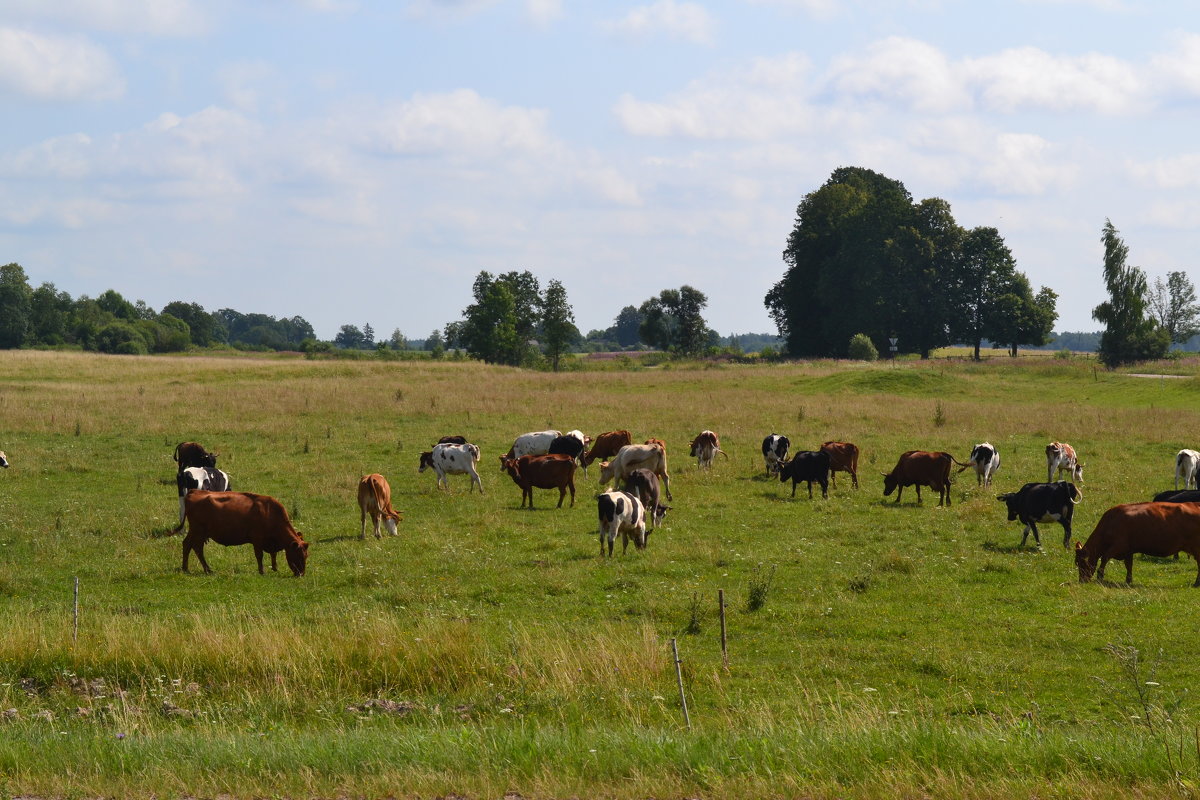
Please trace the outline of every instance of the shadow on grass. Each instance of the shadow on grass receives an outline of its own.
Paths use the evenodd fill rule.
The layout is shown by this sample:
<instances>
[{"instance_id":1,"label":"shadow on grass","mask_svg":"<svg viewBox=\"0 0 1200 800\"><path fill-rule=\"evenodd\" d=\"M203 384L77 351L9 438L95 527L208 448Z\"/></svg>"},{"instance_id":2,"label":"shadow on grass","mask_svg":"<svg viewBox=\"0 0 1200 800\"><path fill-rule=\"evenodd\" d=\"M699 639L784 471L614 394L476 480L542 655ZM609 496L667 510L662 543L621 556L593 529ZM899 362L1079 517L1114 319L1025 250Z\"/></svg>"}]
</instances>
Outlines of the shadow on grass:
<instances>
[{"instance_id":1,"label":"shadow on grass","mask_svg":"<svg viewBox=\"0 0 1200 800\"><path fill-rule=\"evenodd\" d=\"M330 543L344 541L359 540L360 537L356 534L346 534L344 535L329 536L312 540L316 543ZM364 541L368 539L372 540L376 537L371 533L368 533ZM381 540L391 538L396 538L389 535L384 535Z\"/></svg>"},{"instance_id":2,"label":"shadow on grass","mask_svg":"<svg viewBox=\"0 0 1200 800\"><path fill-rule=\"evenodd\" d=\"M177 532L173 526L164 526L151 529L147 534L149 539L157 539L168 538L177 535L182 535L183 531L181 530Z\"/></svg>"},{"instance_id":3,"label":"shadow on grass","mask_svg":"<svg viewBox=\"0 0 1200 800\"><path fill-rule=\"evenodd\" d=\"M1018 544L1012 545L1001 545L989 540L982 543L982 549L989 552L1004 554L1029 553L1043 553L1046 551L1041 546L1027 544L1023 546Z\"/></svg>"}]
</instances>

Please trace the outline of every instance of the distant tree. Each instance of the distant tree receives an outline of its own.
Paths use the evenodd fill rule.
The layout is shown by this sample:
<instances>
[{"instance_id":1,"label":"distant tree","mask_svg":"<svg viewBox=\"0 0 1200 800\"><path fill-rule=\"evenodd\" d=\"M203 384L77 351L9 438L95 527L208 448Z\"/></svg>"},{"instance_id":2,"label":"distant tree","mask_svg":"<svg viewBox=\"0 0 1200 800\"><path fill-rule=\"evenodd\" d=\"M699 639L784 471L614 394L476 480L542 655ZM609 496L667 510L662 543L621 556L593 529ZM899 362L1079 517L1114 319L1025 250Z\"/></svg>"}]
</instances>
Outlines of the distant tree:
<instances>
[{"instance_id":1,"label":"distant tree","mask_svg":"<svg viewBox=\"0 0 1200 800\"><path fill-rule=\"evenodd\" d=\"M961 256L952 271L950 296L955 312L949 324L952 336L973 346L973 359L980 360L981 341L985 338L996 339L995 332L1003 327L1004 321L998 302L1001 295L1014 292L1015 261L996 228L976 227L963 238Z\"/></svg>"},{"instance_id":2,"label":"distant tree","mask_svg":"<svg viewBox=\"0 0 1200 800\"><path fill-rule=\"evenodd\" d=\"M181 301L172 301L162 308L160 315L170 315L186 322L189 328L191 342L199 347L207 347L219 341L218 328L219 324L215 317L198 304Z\"/></svg>"},{"instance_id":3,"label":"distant tree","mask_svg":"<svg viewBox=\"0 0 1200 800\"><path fill-rule=\"evenodd\" d=\"M1195 287L1183 271L1173 271L1168 273L1165 285L1160 277L1155 279L1153 290L1147 295L1151 313L1168 333L1172 343L1184 343L1200 332L1200 305L1198 305Z\"/></svg>"},{"instance_id":4,"label":"distant tree","mask_svg":"<svg viewBox=\"0 0 1200 800\"><path fill-rule=\"evenodd\" d=\"M31 301L30 338L35 344L58 345L66 343L70 334L68 325L74 302L67 292L59 292L53 283L46 282L33 291Z\"/></svg>"},{"instance_id":5,"label":"distant tree","mask_svg":"<svg viewBox=\"0 0 1200 800\"><path fill-rule=\"evenodd\" d=\"M1098 352L1100 360L1110 368L1142 360L1162 358L1170 344L1170 334L1147 313L1147 297L1148 291L1146 275L1140 268L1127 265L1128 249L1110 220L1106 220L1101 238L1105 246L1104 277L1110 299L1094 308L1092 317L1106 326L1101 338Z\"/></svg>"},{"instance_id":6,"label":"distant tree","mask_svg":"<svg viewBox=\"0 0 1200 800\"><path fill-rule=\"evenodd\" d=\"M375 346L375 335L373 327L369 323L365 323L362 329L362 340L361 349L373 349Z\"/></svg>"},{"instance_id":7,"label":"distant tree","mask_svg":"<svg viewBox=\"0 0 1200 800\"><path fill-rule=\"evenodd\" d=\"M537 334L540 320L542 303L537 280L528 272L520 273L512 272L496 277L484 271L478 274L473 285L474 302L464 309L461 325L455 332L460 344L471 357L494 363L518 366L526 362L532 354L530 343ZM451 338L447 327L447 339Z\"/></svg>"},{"instance_id":8,"label":"distant tree","mask_svg":"<svg viewBox=\"0 0 1200 800\"><path fill-rule=\"evenodd\" d=\"M127 300L119 293L111 288L104 292L95 299L101 309L111 314L116 318L131 321L141 318L135 305Z\"/></svg>"},{"instance_id":9,"label":"distant tree","mask_svg":"<svg viewBox=\"0 0 1200 800\"><path fill-rule=\"evenodd\" d=\"M641 340L652 346L686 355L697 355L710 345L710 331L701 313L707 304L707 298L702 292L685 284L678 290L663 290L659 295L644 302L638 310L643 318L639 331Z\"/></svg>"},{"instance_id":10,"label":"distant tree","mask_svg":"<svg viewBox=\"0 0 1200 800\"><path fill-rule=\"evenodd\" d=\"M391 349L395 351L403 351L409 349L408 342L402 333L399 328L395 328L390 337L388 344Z\"/></svg>"},{"instance_id":11,"label":"distant tree","mask_svg":"<svg viewBox=\"0 0 1200 800\"><path fill-rule=\"evenodd\" d=\"M341 326L334 340L335 345L343 349L361 349L364 345L365 339L362 331L355 325L346 324Z\"/></svg>"},{"instance_id":12,"label":"distant tree","mask_svg":"<svg viewBox=\"0 0 1200 800\"><path fill-rule=\"evenodd\" d=\"M443 354L446 346L441 333L435 328L425 340L424 349L431 353L432 358L439 359Z\"/></svg>"},{"instance_id":13,"label":"distant tree","mask_svg":"<svg viewBox=\"0 0 1200 800\"><path fill-rule=\"evenodd\" d=\"M630 347L638 344L640 340L639 335L639 330L644 318L637 307L630 305L621 309L615 320L614 326L610 329L613 339L623 347Z\"/></svg>"},{"instance_id":14,"label":"distant tree","mask_svg":"<svg viewBox=\"0 0 1200 800\"><path fill-rule=\"evenodd\" d=\"M567 299L566 291L561 282L551 279L548 284L542 303L542 343L550 360L552 371L558 371L561 355L566 352L580 340L580 334L574 323L573 311Z\"/></svg>"},{"instance_id":15,"label":"distant tree","mask_svg":"<svg viewBox=\"0 0 1200 800\"><path fill-rule=\"evenodd\" d=\"M23 268L18 263L11 263L0 267L0 348L16 348L24 344L31 322L33 293Z\"/></svg>"}]
</instances>

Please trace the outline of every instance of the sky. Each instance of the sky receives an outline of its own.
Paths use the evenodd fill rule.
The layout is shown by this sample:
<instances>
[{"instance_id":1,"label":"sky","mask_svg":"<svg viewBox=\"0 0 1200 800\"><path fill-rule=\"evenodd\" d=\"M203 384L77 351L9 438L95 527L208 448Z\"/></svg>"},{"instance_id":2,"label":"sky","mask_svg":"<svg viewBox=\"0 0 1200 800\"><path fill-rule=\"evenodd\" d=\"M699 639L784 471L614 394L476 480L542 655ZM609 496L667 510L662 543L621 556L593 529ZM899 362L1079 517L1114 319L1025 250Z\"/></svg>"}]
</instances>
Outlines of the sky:
<instances>
[{"instance_id":1,"label":"sky","mask_svg":"<svg viewBox=\"0 0 1200 800\"><path fill-rule=\"evenodd\" d=\"M1200 18L1189 0L368 0L0 0L0 263L20 262L34 287L48 281L75 297L113 290L157 309L174 300L307 320L328 340L346 323L419 339L461 317L478 272L531 271L541 282L562 281L581 332L609 327L621 308L688 283L708 295L705 319L720 333L775 332L762 300L786 269L781 257L799 203L841 166L865 167L902 182L915 199L943 198L962 227L995 226L1032 283L1059 293L1057 330L1097 330L1090 309L1104 300L1102 228L1110 218L1129 248L1129 261L1154 277L1194 268L1200 212Z\"/></svg>"}]
</instances>

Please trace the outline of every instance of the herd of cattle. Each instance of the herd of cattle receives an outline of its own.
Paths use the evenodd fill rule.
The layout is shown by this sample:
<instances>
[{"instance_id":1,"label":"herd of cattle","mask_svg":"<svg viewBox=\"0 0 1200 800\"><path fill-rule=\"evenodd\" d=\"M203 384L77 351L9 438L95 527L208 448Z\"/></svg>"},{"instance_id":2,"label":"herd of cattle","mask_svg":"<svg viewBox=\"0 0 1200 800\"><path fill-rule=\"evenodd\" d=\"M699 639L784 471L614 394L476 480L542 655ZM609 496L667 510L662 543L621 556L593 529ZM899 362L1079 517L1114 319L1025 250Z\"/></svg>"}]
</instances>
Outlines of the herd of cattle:
<instances>
[{"instance_id":1,"label":"herd of cattle","mask_svg":"<svg viewBox=\"0 0 1200 800\"><path fill-rule=\"evenodd\" d=\"M600 483L613 485L596 498L601 556L611 556L616 537L620 536L624 553L630 540L641 550L670 507L662 499L672 500L665 442L652 438L635 445L629 430L609 431L593 440L579 430L523 433L500 459L500 467L522 491L521 507L533 507L533 489L558 489L560 509L568 490L575 505L574 473L600 460ZM182 569L187 573L190 554L194 551L205 572L211 572L203 553L208 539L225 546L252 544L261 575L264 553L269 554L273 571L280 551L296 577L305 573L309 545L294 528L283 505L271 496L233 491L229 475L216 467L218 455L195 442L181 442L175 449L180 518L174 532L189 528L183 540ZM1080 581L1102 580L1107 563L1115 558L1126 565L1126 583L1131 583L1134 554L1167 557L1186 552L1198 561L1198 574L1193 586L1200 587L1200 452L1184 449L1175 456L1175 488L1158 494L1151 501L1114 506L1104 513L1087 542L1076 542L1075 559ZM1058 480L1065 471L1073 481L1083 482L1083 466L1070 444L1053 442L1046 446L1047 481L1026 483L1018 491L997 495L1006 506L1009 520L1023 523L1022 548L1031 532L1040 548L1037 522L1059 522L1064 529L1064 548L1071 546L1073 508L1083 497L1074 482ZM974 469L979 486L990 487L1001 462L996 447L986 442L976 445L965 463L944 452L906 451L889 473L882 473L885 498L895 492L898 504L905 487L914 486L920 503L922 486L939 492L939 506L951 504L951 471ZM772 433L761 442L766 473L792 483L792 498L799 483L819 484L824 498L836 472L847 472L857 490L859 448L850 442L824 442L818 450L791 453L788 437ZM470 491L484 491L477 468L481 449L461 436L446 436L419 457L418 471L435 470L438 488L449 487L448 475L470 475ZM390 488L382 474L370 474L359 480L360 538L365 538L366 518L371 516L375 538L381 538L381 525L394 537L401 514L391 507ZM728 458L715 431L704 430L691 442L690 453L702 470L711 468L718 452ZM0 450L0 468L10 467L6 455Z\"/></svg>"}]
</instances>

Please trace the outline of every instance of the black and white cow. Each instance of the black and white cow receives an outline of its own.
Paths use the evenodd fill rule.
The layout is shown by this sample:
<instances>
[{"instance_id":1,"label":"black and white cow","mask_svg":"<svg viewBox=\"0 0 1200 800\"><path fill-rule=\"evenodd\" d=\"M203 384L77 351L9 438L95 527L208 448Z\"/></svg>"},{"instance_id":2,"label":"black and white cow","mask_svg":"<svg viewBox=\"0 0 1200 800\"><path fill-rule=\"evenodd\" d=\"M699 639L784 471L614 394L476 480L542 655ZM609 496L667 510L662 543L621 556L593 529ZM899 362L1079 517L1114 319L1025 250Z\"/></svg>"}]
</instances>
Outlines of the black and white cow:
<instances>
[{"instance_id":1,"label":"black and white cow","mask_svg":"<svg viewBox=\"0 0 1200 800\"><path fill-rule=\"evenodd\" d=\"M772 433L763 440L762 449L767 475L776 473L781 463L787 460L790 443L788 437Z\"/></svg>"},{"instance_id":2,"label":"black and white cow","mask_svg":"<svg viewBox=\"0 0 1200 800\"><path fill-rule=\"evenodd\" d=\"M1000 457L997 450L988 441L980 444L975 445L968 460L968 467L964 467L958 471L960 472L972 466L977 475L977 484L986 487L990 486L994 475L998 471L1000 464Z\"/></svg>"},{"instance_id":3,"label":"black and white cow","mask_svg":"<svg viewBox=\"0 0 1200 800\"><path fill-rule=\"evenodd\" d=\"M1025 525L1021 545L1025 545L1029 532L1033 533L1040 548L1040 539L1036 525L1037 522L1059 522L1064 528L1064 547L1069 547L1071 536L1071 525L1074 506L1082 499L1082 494L1074 484L1066 481L1041 483L1027 483L1018 491L999 495L997 499L1006 503L1009 521L1019 520Z\"/></svg>"},{"instance_id":4,"label":"black and white cow","mask_svg":"<svg viewBox=\"0 0 1200 800\"><path fill-rule=\"evenodd\" d=\"M823 451L798 451L790 461L780 463L778 472L780 481L785 482L790 479L792 483L791 497L794 498L797 484L802 481L807 482L810 500L812 497L812 485L815 480L821 485L823 498L828 498L828 486L830 471L830 459L829 454Z\"/></svg>"},{"instance_id":5,"label":"black and white cow","mask_svg":"<svg viewBox=\"0 0 1200 800\"><path fill-rule=\"evenodd\" d=\"M0 468L9 468L9 463L5 454L3 451L0 451Z\"/></svg>"},{"instance_id":6,"label":"black and white cow","mask_svg":"<svg viewBox=\"0 0 1200 800\"><path fill-rule=\"evenodd\" d=\"M454 444L436 444L431 451L421 453L418 471L422 473L428 468L432 468L437 476L437 487L449 489L448 475L470 474L472 482L469 491L473 491L476 485L483 494L482 483L475 467L480 457L479 446L470 443L460 445Z\"/></svg>"},{"instance_id":7,"label":"black and white cow","mask_svg":"<svg viewBox=\"0 0 1200 800\"><path fill-rule=\"evenodd\" d=\"M644 468L633 470L626 478L622 488L624 492L638 496L642 503L645 511L655 527L661 525L666 512L671 508L661 502L660 485L657 477L653 471Z\"/></svg>"},{"instance_id":8,"label":"black and white cow","mask_svg":"<svg viewBox=\"0 0 1200 800\"><path fill-rule=\"evenodd\" d=\"M231 491L231 484L228 474L214 467L188 467L179 470L177 474L177 484L180 507L180 513L179 524L173 529L176 533L181 530L184 524L185 514L185 496L192 490L219 491Z\"/></svg>"},{"instance_id":9,"label":"black and white cow","mask_svg":"<svg viewBox=\"0 0 1200 800\"><path fill-rule=\"evenodd\" d=\"M631 493L611 489L597 496L598 507L600 554L605 557L605 545L607 541L607 556L611 557L615 539L619 533L623 541L622 554L626 552L629 539L633 538L636 549L643 549L647 546L648 535L645 529L645 511L640 499Z\"/></svg>"},{"instance_id":10,"label":"black and white cow","mask_svg":"<svg viewBox=\"0 0 1200 800\"><path fill-rule=\"evenodd\" d=\"M587 466L581 458L591 438L586 436L579 430L572 430L565 434L556 437L551 441L547 454L563 454L571 456L583 469L585 477L587 473Z\"/></svg>"}]
</instances>

